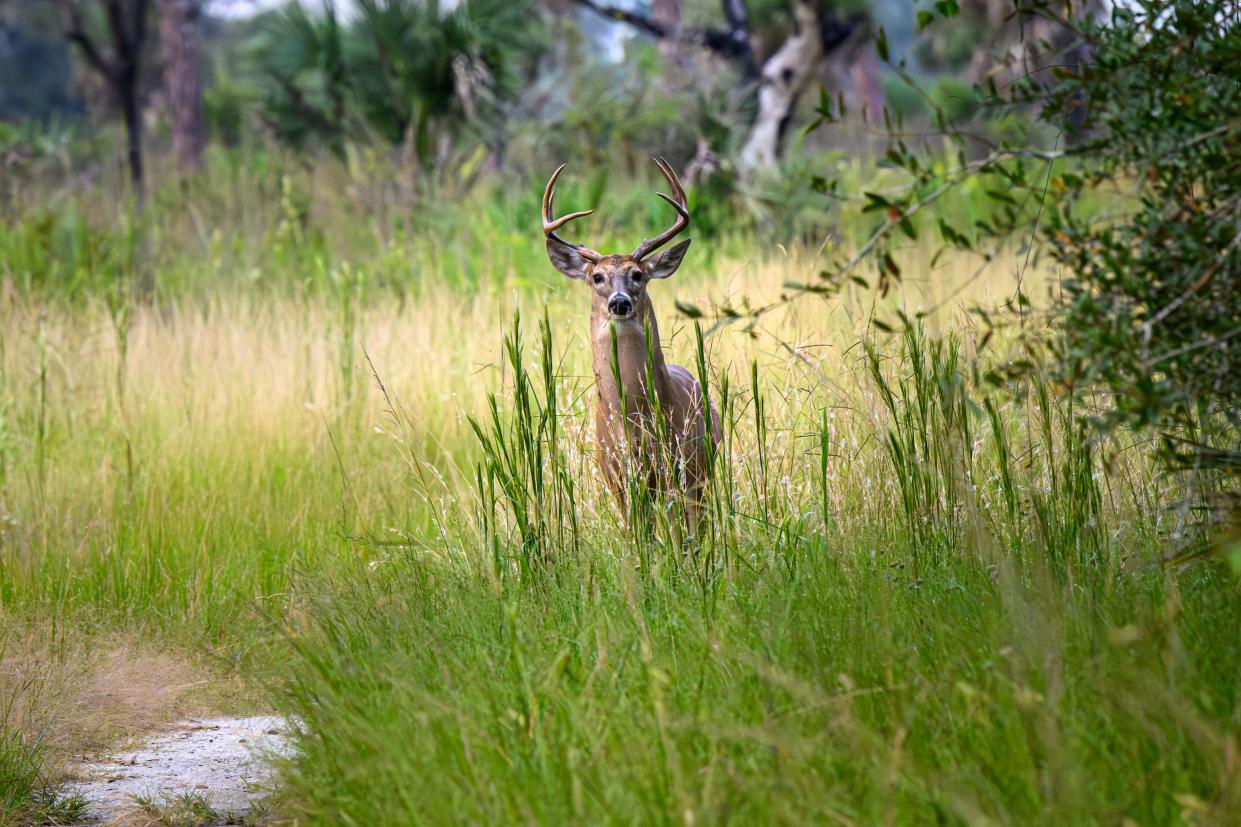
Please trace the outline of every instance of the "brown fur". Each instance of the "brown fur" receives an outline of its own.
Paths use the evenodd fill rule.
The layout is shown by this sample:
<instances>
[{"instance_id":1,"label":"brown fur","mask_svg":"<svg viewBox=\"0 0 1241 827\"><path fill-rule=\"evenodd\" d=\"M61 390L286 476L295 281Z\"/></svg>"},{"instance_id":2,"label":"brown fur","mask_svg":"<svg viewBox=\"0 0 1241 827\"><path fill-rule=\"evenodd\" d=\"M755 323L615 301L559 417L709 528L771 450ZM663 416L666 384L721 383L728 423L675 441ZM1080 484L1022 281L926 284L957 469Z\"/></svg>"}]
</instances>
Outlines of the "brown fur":
<instances>
[{"instance_id":1,"label":"brown fur","mask_svg":"<svg viewBox=\"0 0 1241 827\"><path fill-rule=\"evenodd\" d=\"M706 424L700 384L686 368L665 362L655 311L646 290L649 280L670 277L679 266L689 244L688 240L644 261L625 255L610 255L590 263L571 249L550 238L547 243L549 257L560 272L591 287L590 337L596 386L595 415L599 463L609 486L624 508L628 481L635 474L652 493L667 493L680 486L692 515L696 515L707 480ZM627 317L619 318L609 310L609 298L626 295L634 309ZM717 445L721 438L718 413L711 408L712 442ZM657 409L663 413L667 429L661 429L655 414ZM613 369L613 334L617 368ZM648 352L652 362L648 380Z\"/></svg>"}]
</instances>

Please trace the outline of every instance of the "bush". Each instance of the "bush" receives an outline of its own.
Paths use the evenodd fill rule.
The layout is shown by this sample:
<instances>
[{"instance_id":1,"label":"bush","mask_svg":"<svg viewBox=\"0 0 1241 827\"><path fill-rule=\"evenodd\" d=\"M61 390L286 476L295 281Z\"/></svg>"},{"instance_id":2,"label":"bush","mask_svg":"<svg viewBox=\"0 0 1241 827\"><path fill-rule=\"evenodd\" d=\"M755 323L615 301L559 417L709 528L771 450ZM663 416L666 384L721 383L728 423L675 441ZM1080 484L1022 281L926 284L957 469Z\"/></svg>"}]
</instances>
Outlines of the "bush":
<instances>
[{"instance_id":1,"label":"bush","mask_svg":"<svg viewBox=\"0 0 1241 827\"><path fill-rule=\"evenodd\" d=\"M1057 71L1056 84L1046 99L1045 119L1062 124L1073 143L1070 153L1084 159L1084 175L1062 174L1051 183L1066 192L1053 206L1048 232L1054 258L1067 270L1060 312L1064 337L1058 348L1068 384L1108 387L1114 402L1103 417L1104 422L1156 427L1164 434L1172 461L1241 471L1241 374L1237 336L1241 331L1241 88L1229 67L1241 66L1241 24L1234 4L1218 0L1141 1L1115 8L1110 22L1082 24L1081 35L1094 51L1092 63ZM1136 192L1123 214L1111 219L1084 218L1076 208L1083 193L1113 184Z\"/></svg>"}]
</instances>

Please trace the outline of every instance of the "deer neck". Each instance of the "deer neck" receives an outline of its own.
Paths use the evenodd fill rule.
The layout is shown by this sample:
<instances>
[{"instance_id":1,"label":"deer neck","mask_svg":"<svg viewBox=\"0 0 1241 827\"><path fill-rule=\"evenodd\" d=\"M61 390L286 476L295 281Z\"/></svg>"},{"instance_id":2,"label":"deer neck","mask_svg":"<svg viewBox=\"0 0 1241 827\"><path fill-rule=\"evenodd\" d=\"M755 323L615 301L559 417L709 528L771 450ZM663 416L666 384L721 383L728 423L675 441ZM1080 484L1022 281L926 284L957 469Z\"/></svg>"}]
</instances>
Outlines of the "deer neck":
<instances>
[{"instance_id":1,"label":"deer neck","mask_svg":"<svg viewBox=\"0 0 1241 827\"><path fill-rule=\"evenodd\" d=\"M596 306L591 315L593 366L600 402L608 412L620 412L623 392L626 413L631 416L651 411L651 396L656 396L666 405L666 372L655 313L649 297L644 296L632 318L613 322L605 308ZM648 379L648 353L653 357L649 377L654 379L653 393Z\"/></svg>"}]
</instances>

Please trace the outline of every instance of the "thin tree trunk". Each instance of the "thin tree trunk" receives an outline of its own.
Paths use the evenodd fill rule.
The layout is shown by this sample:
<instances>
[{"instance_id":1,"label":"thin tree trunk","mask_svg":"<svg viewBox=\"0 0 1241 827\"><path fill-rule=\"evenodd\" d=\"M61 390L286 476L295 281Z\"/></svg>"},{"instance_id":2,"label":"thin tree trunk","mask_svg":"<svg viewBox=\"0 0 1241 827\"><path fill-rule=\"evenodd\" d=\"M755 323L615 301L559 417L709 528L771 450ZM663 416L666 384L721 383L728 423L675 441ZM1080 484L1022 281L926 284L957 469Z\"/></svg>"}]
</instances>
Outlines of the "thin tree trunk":
<instances>
[{"instance_id":1,"label":"thin tree trunk","mask_svg":"<svg viewBox=\"0 0 1241 827\"><path fill-rule=\"evenodd\" d=\"M195 170L201 167L203 153L206 141L202 113L202 90L199 67L199 50L197 24L198 13L196 0L158 0L158 16L164 63L164 77L174 150L183 169Z\"/></svg>"},{"instance_id":2,"label":"thin tree trunk","mask_svg":"<svg viewBox=\"0 0 1241 827\"><path fill-rule=\"evenodd\" d=\"M127 159L131 181L135 196L139 203L144 202L145 196L141 114L138 98L136 77L128 81L122 82L118 90L126 133L127 149Z\"/></svg>"},{"instance_id":3,"label":"thin tree trunk","mask_svg":"<svg viewBox=\"0 0 1241 827\"><path fill-rule=\"evenodd\" d=\"M794 8L796 30L762 66L758 99L758 113L739 158L739 169L743 176L774 165L779 157L781 139L798 100L807 86L823 55L823 47L818 9L814 0L798 0Z\"/></svg>"},{"instance_id":4,"label":"thin tree trunk","mask_svg":"<svg viewBox=\"0 0 1241 827\"><path fill-rule=\"evenodd\" d=\"M78 3L74 0L58 0L57 5L67 39L77 46L87 63L107 84L121 110L126 133L128 166L136 200L141 204L144 199L144 172L143 168L141 111L139 99L139 85L143 48L146 40L149 0L91 0L102 3L107 36L113 46L109 55L102 47L102 35L98 38L92 37L84 23Z\"/></svg>"}]
</instances>

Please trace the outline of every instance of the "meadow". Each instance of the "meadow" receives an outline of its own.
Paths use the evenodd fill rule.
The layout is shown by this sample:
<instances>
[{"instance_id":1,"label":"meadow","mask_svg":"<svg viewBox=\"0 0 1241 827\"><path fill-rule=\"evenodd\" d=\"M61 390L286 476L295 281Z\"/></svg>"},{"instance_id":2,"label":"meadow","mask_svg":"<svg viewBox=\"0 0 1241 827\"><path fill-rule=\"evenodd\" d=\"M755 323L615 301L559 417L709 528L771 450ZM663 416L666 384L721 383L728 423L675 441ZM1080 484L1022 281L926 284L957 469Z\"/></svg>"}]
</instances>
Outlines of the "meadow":
<instances>
[{"instance_id":1,"label":"meadow","mask_svg":"<svg viewBox=\"0 0 1241 827\"><path fill-rule=\"evenodd\" d=\"M824 244L850 249L860 232L845 212L782 237L717 216L713 236L698 236L679 275L651 288L669 355L705 379L725 422L703 535L687 545L659 503L628 531L594 465L585 292L548 266L535 221L542 181L522 178L468 191L449 179L432 183L413 212L378 158L310 165L219 151L200 178L156 192L140 216L106 183L53 193L13 179L0 238L0 690L0 820L69 819L74 803L56 795L63 759L197 711L271 710L297 720L299 749L263 817L277 824L567 823L1228 824L1241 820L1241 606L1236 573L1217 559L1176 560L1194 521L1181 503L1188 480L1160 472L1149 439L1125 432L1100 441L1079 427L1084 403L1034 370L1016 379L991 370L1027 355L1011 331L985 339L971 306L998 307L1022 284L1037 306L1055 289L1056 273L1030 268L1017 248L984 265L913 244L899 254L906 278L886 297L856 283L830 298L804 294L754 321L696 322L675 307L762 306L825 267ZM565 205L606 184L598 247L640 237L663 216L643 172L565 185ZM891 334L872 323L901 311L924 318Z\"/></svg>"}]
</instances>

